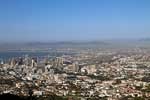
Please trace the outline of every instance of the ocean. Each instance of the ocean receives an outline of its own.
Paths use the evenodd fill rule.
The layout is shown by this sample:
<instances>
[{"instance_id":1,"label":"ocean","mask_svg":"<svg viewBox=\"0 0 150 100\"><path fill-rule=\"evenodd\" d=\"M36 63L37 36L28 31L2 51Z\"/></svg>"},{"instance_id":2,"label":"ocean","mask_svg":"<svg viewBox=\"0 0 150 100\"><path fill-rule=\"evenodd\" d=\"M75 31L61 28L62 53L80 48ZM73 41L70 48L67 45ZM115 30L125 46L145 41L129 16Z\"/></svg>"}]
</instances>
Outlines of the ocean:
<instances>
[{"instance_id":1,"label":"ocean","mask_svg":"<svg viewBox=\"0 0 150 100\"><path fill-rule=\"evenodd\" d=\"M68 53L56 52L29 52L17 51L13 52L15 51L11 51L7 52L0 52L0 60L5 60L5 61L9 59L18 57L22 57L26 55L28 55L30 57L49 57L47 56L52 57L58 57L64 55L69 55L72 53Z\"/></svg>"}]
</instances>

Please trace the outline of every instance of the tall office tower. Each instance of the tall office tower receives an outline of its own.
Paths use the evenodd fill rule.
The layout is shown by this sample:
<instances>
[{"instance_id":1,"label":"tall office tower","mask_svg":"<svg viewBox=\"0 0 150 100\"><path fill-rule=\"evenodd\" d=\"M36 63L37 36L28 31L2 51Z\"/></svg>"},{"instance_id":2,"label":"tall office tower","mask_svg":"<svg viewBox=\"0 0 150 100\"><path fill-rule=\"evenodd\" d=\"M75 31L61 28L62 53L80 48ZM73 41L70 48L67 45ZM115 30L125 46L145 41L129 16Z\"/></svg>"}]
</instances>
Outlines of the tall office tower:
<instances>
[{"instance_id":1,"label":"tall office tower","mask_svg":"<svg viewBox=\"0 0 150 100\"><path fill-rule=\"evenodd\" d=\"M31 67L35 67L36 65L36 63L34 59L32 57L31 63Z\"/></svg>"},{"instance_id":2,"label":"tall office tower","mask_svg":"<svg viewBox=\"0 0 150 100\"><path fill-rule=\"evenodd\" d=\"M31 63L31 67L34 67L34 60L32 58Z\"/></svg>"},{"instance_id":3,"label":"tall office tower","mask_svg":"<svg viewBox=\"0 0 150 100\"><path fill-rule=\"evenodd\" d=\"M61 64L62 66L64 62L64 58L61 58Z\"/></svg>"},{"instance_id":4,"label":"tall office tower","mask_svg":"<svg viewBox=\"0 0 150 100\"><path fill-rule=\"evenodd\" d=\"M57 57L56 60L56 65L59 66L63 65L63 63L64 59L61 57Z\"/></svg>"},{"instance_id":5,"label":"tall office tower","mask_svg":"<svg viewBox=\"0 0 150 100\"><path fill-rule=\"evenodd\" d=\"M75 62L74 64L75 68L75 72L79 72L79 66L78 62Z\"/></svg>"},{"instance_id":6,"label":"tall office tower","mask_svg":"<svg viewBox=\"0 0 150 100\"><path fill-rule=\"evenodd\" d=\"M10 63L11 66L15 66L17 62L16 61L13 57L11 60L11 65Z\"/></svg>"},{"instance_id":7,"label":"tall office tower","mask_svg":"<svg viewBox=\"0 0 150 100\"><path fill-rule=\"evenodd\" d=\"M55 62L55 66L58 66L59 60L58 56L57 58L56 56Z\"/></svg>"},{"instance_id":8,"label":"tall office tower","mask_svg":"<svg viewBox=\"0 0 150 100\"><path fill-rule=\"evenodd\" d=\"M25 55L24 62L25 65L29 65L29 59L28 55Z\"/></svg>"},{"instance_id":9,"label":"tall office tower","mask_svg":"<svg viewBox=\"0 0 150 100\"><path fill-rule=\"evenodd\" d=\"M34 67L37 66L38 58L36 57L31 58L34 60Z\"/></svg>"},{"instance_id":10,"label":"tall office tower","mask_svg":"<svg viewBox=\"0 0 150 100\"><path fill-rule=\"evenodd\" d=\"M3 66L4 62L3 59L0 59L1 62L0 62Z\"/></svg>"}]
</instances>

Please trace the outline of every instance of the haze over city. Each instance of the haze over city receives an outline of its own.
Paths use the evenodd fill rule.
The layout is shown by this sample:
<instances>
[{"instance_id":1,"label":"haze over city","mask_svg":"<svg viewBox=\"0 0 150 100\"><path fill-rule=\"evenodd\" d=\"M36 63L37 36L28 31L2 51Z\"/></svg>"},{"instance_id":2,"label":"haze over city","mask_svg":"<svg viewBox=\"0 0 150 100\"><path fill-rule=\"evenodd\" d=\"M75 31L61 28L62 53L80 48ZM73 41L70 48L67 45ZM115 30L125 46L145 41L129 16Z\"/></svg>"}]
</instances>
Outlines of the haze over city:
<instances>
[{"instance_id":1,"label":"haze over city","mask_svg":"<svg viewBox=\"0 0 150 100\"><path fill-rule=\"evenodd\" d=\"M31 42L40 41L38 42L57 41L76 41L81 40L86 41L93 40L116 39L131 39L150 38L150 28L149 30L150 22L150 0L0 0L0 13L1 11L0 20L0 42Z\"/></svg>"},{"instance_id":2,"label":"haze over city","mask_svg":"<svg viewBox=\"0 0 150 100\"><path fill-rule=\"evenodd\" d=\"M12 99L17 100L150 100L150 24L150 0L0 0L0 100L4 99L8 100Z\"/></svg>"}]
</instances>

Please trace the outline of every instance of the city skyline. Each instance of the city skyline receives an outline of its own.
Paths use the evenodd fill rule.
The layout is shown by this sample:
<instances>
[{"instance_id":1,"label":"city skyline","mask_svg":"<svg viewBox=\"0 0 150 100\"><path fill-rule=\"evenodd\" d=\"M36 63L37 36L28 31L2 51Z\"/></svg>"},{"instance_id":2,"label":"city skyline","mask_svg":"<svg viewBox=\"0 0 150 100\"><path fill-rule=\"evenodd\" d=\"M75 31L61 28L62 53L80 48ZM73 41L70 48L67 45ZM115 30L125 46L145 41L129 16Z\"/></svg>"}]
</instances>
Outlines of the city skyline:
<instances>
[{"instance_id":1,"label":"city skyline","mask_svg":"<svg viewBox=\"0 0 150 100\"><path fill-rule=\"evenodd\" d=\"M0 24L0 42L19 42L38 41L42 42L53 41L66 41L83 40L88 41L92 40L115 39L130 39L145 38L150 37L150 30L148 27L150 26L149 22L150 18L150 1L148 0L90 0L50 0L23 0L25 1L17 0L0 0L0 10L1 14L0 19L1 23Z\"/></svg>"}]
</instances>

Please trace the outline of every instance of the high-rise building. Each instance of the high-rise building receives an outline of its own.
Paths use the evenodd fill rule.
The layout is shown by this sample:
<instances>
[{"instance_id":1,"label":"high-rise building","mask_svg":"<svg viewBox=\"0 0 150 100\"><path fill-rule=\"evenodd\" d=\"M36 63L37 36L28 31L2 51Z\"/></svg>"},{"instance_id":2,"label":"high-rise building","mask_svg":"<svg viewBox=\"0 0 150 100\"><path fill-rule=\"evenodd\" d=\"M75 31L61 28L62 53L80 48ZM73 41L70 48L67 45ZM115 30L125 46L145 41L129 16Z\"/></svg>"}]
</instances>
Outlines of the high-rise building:
<instances>
[{"instance_id":1,"label":"high-rise building","mask_svg":"<svg viewBox=\"0 0 150 100\"><path fill-rule=\"evenodd\" d=\"M11 64L9 65L14 66L17 64L17 63L15 59L13 57L11 60Z\"/></svg>"},{"instance_id":2,"label":"high-rise building","mask_svg":"<svg viewBox=\"0 0 150 100\"><path fill-rule=\"evenodd\" d=\"M3 64L4 64L4 63L3 59L0 59L0 63Z\"/></svg>"}]
</instances>

